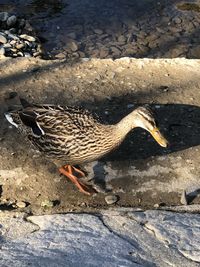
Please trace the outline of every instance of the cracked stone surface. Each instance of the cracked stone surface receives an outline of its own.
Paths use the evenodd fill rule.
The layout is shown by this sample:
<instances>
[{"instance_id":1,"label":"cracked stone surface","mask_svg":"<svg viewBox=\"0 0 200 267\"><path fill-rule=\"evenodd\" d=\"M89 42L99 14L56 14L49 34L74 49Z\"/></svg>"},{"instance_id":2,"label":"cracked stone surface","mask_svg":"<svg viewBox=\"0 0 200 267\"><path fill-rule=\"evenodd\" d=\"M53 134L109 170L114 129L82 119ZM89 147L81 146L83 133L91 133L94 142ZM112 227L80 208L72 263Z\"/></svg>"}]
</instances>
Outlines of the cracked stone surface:
<instances>
[{"instance_id":1,"label":"cracked stone surface","mask_svg":"<svg viewBox=\"0 0 200 267\"><path fill-rule=\"evenodd\" d=\"M200 216L197 214L181 214L163 211L154 211L138 212L131 210L117 210L104 211L98 214L77 214L71 213L60 215L26 216L22 213L12 212L0 212L1 223L0 254L0 265L5 267L10 266L18 266L22 267L29 266L72 266L76 267L83 266L103 266L107 267L114 266L138 266L149 267L160 266L164 267L173 266L179 267L184 266L199 266L200 258L199 250L200 230Z\"/></svg>"}]
</instances>

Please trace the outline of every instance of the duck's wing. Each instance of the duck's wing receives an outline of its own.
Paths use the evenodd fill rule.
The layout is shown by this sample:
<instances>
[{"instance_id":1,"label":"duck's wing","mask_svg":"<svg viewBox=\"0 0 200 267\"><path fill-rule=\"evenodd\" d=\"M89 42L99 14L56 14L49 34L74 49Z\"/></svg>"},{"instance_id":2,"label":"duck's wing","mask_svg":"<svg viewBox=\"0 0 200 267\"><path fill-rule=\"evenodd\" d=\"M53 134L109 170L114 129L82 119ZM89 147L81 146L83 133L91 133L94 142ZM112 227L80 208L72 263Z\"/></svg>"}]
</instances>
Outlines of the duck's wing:
<instances>
[{"instance_id":1,"label":"duck's wing","mask_svg":"<svg viewBox=\"0 0 200 267\"><path fill-rule=\"evenodd\" d=\"M74 129L80 129L86 127L91 127L98 122L98 119L94 118L92 114L87 110L83 109L79 107L75 107L55 105L46 105L48 104L40 105L32 105L27 102L22 102L23 108L12 111L5 113L5 116L10 123L16 127L21 131L28 131L28 134L32 133L36 137L40 137L46 134L57 134L64 135L62 134L70 135L70 132Z\"/></svg>"}]
</instances>

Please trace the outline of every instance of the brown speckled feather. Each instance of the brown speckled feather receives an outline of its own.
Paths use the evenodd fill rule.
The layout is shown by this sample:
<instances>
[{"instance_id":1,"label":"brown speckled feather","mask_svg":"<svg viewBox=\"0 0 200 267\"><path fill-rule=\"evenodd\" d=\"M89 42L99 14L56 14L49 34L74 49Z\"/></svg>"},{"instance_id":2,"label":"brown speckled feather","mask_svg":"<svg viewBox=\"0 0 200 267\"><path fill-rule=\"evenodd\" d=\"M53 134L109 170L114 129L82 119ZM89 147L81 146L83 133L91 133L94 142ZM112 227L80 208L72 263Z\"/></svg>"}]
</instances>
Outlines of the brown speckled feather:
<instances>
[{"instance_id":1,"label":"brown speckled feather","mask_svg":"<svg viewBox=\"0 0 200 267\"><path fill-rule=\"evenodd\" d=\"M105 125L101 124L97 118L92 115L89 111L78 107L47 105L32 105L19 110L10 112L9 114L17 125L20 132L27 134L28 138L35 147L46 154L46 156L57 159L61 159L70 164L77 164L93 160L105 154L114 147L112 133L113 126Z\"/></svg>"}]
</instances>

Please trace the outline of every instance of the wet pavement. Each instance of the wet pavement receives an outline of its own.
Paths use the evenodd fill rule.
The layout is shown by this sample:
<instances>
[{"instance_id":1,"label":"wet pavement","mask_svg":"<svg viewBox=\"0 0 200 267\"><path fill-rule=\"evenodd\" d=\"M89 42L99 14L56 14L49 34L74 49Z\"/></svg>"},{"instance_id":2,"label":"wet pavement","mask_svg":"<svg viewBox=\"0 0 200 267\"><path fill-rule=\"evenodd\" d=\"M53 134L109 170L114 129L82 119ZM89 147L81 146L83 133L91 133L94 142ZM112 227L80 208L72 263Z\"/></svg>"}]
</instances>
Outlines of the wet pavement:
<instances>
[{"instance_id":1,"label":"wet pavement","mask_svg":"<svg viewBox=\"0 0 200 267\"><path fill-rule=\"evenodd\" d=\"M127 1L129 0L93 1L64 0L54 1L20 1L10 0L0 2L0 8L1 10L19 14L29 20L38 37L41 41L44 48L44 58L66 58L73 61L78 59L87 57L100 58L117 58L129 56L138 58L147 57L156 58L160 57L167 58L181 57L194 58L200 58L199 34L200 18L200 0L192 1L169 0L161 1L149 0Z\"/></svg>"}]
</instances>

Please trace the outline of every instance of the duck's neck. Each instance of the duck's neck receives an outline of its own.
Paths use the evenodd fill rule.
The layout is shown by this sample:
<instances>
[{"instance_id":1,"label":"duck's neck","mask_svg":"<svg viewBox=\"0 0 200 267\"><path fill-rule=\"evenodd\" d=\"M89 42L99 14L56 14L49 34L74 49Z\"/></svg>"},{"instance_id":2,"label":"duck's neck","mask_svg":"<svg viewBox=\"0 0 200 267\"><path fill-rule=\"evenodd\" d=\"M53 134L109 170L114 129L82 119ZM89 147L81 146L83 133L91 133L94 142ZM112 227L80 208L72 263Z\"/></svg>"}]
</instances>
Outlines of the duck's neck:
<instances>
[{"instance_id":1,"label":"duck's neck","mask_svg":"<svg viewBox=\"0 0 200 267\"><path fill-rule=\"evenodd\" d=\"M114 126L116 126L116 130L118 134L121 138L125 138L125 137L132 129L136 127L136 125L134 125L133 116L131 112L130 114L125 117L119 122Z\"/></svg>"}]
</instances>

